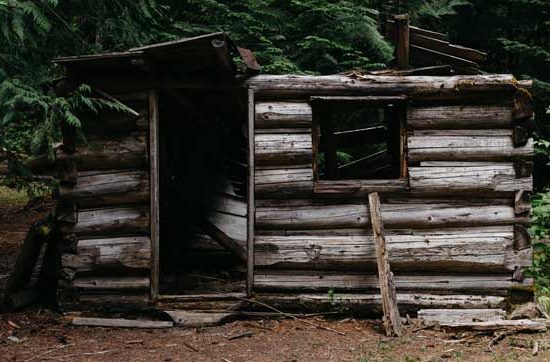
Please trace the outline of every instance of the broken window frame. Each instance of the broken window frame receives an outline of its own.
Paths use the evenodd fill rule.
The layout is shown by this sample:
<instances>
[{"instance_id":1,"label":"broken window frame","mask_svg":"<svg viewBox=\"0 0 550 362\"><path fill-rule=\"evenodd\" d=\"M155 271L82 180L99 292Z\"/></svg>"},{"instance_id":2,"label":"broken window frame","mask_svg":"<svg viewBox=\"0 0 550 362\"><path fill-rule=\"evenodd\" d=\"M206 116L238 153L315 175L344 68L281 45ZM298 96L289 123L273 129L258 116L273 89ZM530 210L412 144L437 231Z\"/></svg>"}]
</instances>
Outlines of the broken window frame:
<instances>
[{"instance_id":1,"label":"broken window frame","mask_svg":"<svg viewBox=\"0 0 550 362\"><path fill-rule=\"evenodd\" d=\"M322 184L324 189L332 184L345 185L358 185L362 188L373 186L373 190L380 186L388 184L406 187L407 168L405 152L406 142L406 129L407 97L402 95L394 96L332 96L314 97L310 99L313 110L313 127L312 131L313 143L313 167L316 186ZM323 143L322 147L325 151L325 165L328 174L326 178L320 179L319 175L318 158L321 148L321 125L325 129L334 129L332 122L323 117L329 112L334 114L336 108L345 107L357 109L366 108L387 108L390 104L393 105L392 117L396 117L393 129L388 130L395 136L386 135L384 130L384 136L388 137L388 146L393 147L392 152L397 159L393 162L399 163L397 177L385 178L340 178L336 156L337 146L335 137L323 137ZM351 131L337 132L343 137L354 137ZM372 129L373 137L382 136L382 132ZM327 147L334 150L329 156L326 152ZM330 172L328 169L330 163L332 167Z\"/></svg>"}]
</instances>

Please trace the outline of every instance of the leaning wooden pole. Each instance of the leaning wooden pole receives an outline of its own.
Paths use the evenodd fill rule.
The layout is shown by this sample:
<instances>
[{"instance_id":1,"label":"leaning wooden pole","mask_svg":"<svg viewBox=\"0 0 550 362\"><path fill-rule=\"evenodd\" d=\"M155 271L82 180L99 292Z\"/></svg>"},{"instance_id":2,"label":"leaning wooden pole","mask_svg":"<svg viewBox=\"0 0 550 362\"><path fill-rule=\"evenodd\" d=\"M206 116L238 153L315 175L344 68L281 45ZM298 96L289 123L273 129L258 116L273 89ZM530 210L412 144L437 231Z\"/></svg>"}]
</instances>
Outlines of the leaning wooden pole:
<instances>
[{"instance_id":1,"label":"leaning wooden pole","mask_svg":"<svg viewBox=\"0 0 550 362\"><path fill-rule=\"evenodd\" d=\"M370 216L372 225L377 261L379 280L384 318L383 322L385 330L387 336L400 336L402 328L401 321L397 305L396 292L393 278L393 274L390 269L386 247L384 231L380 208L380 199L377 192L373 192L368 195L370 211Z\"/></svg>"}]
</instances>

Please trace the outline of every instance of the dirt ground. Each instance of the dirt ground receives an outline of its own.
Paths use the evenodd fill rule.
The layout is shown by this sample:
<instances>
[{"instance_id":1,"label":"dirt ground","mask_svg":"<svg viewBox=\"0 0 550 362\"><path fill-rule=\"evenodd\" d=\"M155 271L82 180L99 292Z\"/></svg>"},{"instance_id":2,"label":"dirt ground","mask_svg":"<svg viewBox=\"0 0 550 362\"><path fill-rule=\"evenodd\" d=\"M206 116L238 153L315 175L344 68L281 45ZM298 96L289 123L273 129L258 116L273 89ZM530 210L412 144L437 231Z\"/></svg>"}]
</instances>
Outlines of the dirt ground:
<instances>
[{"instance_id":1,"label":"dirt ground","mask_svg":"<svg viewBox=\"0 0 550 362\"><path fill-rule=\"evenodd\" d=\"M312 326L301 320L256 320L231 322L222 326L199 329L186 329L140 330L71 326L69 315L55 314L49 311L36 308L24 312L0 315L0 361L9 361L207 361L230 362L251 361L353 361L359 362L383 361L550 361L550 334L520 334L508 336L492 346L493 335L451 332L407 326L405 335L399 338L386 338L381 331L381 324L377 321L359 320L341 317L337 319L309 318L309 322L328 327L343 334ZM39 203L28 209L24 209L24 202L7 202L0 193L0 287L2 287L16 259L19 246L31 224L45 215L51 208L51 202ZM244 332L250 332L248 337L231 339ZM537 355L533 357L533 348L536 343L540 347Z\"/></svg>"}]
</instances>

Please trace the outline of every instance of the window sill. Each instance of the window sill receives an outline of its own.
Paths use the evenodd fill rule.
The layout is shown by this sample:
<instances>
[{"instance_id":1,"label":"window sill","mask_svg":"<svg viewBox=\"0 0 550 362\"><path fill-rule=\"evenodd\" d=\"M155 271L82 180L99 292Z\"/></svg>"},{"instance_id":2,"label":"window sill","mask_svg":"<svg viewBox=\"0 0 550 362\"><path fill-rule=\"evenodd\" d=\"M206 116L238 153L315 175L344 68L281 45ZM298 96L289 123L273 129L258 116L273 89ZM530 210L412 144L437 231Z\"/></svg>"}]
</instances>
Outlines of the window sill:
<instances>
[{"instance_id":1,"label":"window sill","mask_svg":"<svg viewBox=\"0 0 550 362\"><path fill-rule=\"evenodd\" d=\"M378 192L382 193L387 192L403 192L408 190L408 183L407 179L404 178L400 179L365 180L317 180L314 184L314 193L328 195L347 195L362 196L372 192Z\"/></svg>"}]
</instances>

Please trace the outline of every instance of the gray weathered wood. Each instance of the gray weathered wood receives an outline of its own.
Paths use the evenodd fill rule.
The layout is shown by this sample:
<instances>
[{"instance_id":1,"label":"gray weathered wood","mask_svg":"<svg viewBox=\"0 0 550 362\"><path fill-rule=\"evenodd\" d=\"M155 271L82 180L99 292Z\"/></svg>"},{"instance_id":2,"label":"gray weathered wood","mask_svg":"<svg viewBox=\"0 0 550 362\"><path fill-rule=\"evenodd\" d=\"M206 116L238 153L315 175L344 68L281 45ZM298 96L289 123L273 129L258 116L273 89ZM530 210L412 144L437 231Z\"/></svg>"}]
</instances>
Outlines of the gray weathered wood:
<instances>
[{"instance_id":1,"label":"gray weathered wood","mask_svg":"<svg viewBox=\"0 0 550 362\"><path fill-rule=\"evenodd\" d=\"M246 294L249 298L253 293L254 277L254 267L255 263L254 258L255 220L255 194L256 190L255 161L256 154L255 147L256 142L255 127L255 120L256 108L255 93L253 89L248 89L247 96L247 104L248 111L247 118L247 142L248 140L247 155L248 166L247 173L247 197L246 234L247 261L246 290Z\"/></svg>"},{"instance_id":2,"label":"gray weathered wood","mask_svg":"<svg viewBox=\"0 0 550 362\"><path fill-rule=\"evenodd\" d=\"M98 141L90 140L90 147L79 147L75 154L66 154L60 151L57 156L59 160L74 160L78 171L95 170L134 169L141 169L145 168L148 162L146 149L147 143L144 135L124 138L116 141L104 140Z\"/></svg>"},{"instance_id":3,"label":"gray weathered wood","mask_svg":"<svg viewBox=\"0 0 550 362\"><path fill-rule=\"evenodd\" d=\"M354 313L361 311L372 315L373 309L381 306L381 296L378 294L359 294L337 293L332 297L327 294L329 293L313 294L304 293L298 294L276 294L258 293L256 298L270 305L286 309L310 309L314 311L325 310L333 311L335 306L346 308L354 311ZM397 296L398 305L401 311L406 312L410 311L414 312L420 308L455 308L459 309L468 308L502 308L506 306L506 298L502 296L476 295L441 295L425 293L399 293L398 291Z\"/></svg>"},{"instance_id":4,"label":"gray weathered wood","mask_svg":"<svg viewBox=\"0 0 550 362\"><path fill-rule=\"evenodd\" d=\"M414 129L446 129L450 128L459 129L466 129L471 128L475 129L494 128L511 128L513 123L513 107L509 106L496 105L492 106L488 105L465 105L463 106L445 106L415 107L409 108L407 118L407 126Z\"/></svg>"},{"instance_id":5,"label":"gray weathered wood","mask_svg":"<svg viewBox=\"0 0 550 362\"><path fill-rule=\"evenodd\" d=\"M443 324L448 323L461 323L472 322L495 321L505 319L506 314L505 310L499 309L423 309L418 311L418 319L427 322L435 322Z\"/></svg>"},{"instance_id":6,"label":"gray weathered wood","mask_svg":"<svg viewBox=\"0 0 550 362\"><path fill-rule=\"evenodd\" d=\"M464 135L458 135L456 131L453 135L448 135L444 130L440 133L427 136L414 135L409 137L407 141L408 147L408 156L411 161L510 161L519 158L525 158L532 157L534 153L533 139L530 139L526 145L521 147L515 147L511 136L479 136L473 135L468 131L462 131Z\"/></svg>"},{"instance_id":7,"label":"gray weathered wood","mask_svg":"<svg viewBox=\"0 0 550 362\"><path fill-rule=\"evenodd\" d=\"M310 128L312 123L312 110L309 103L301 102L258 102L255 106L255 128L259 129L266 128Z\"/></svg>"},{"instance_id":8,"label":"gray weathered wood","mask_svg":"<svg viewBox=\"0 0 550 362\"><path fill-rule=\"evenodd\" d=\"M143 203L149 201L149 187L148 176L145 171L128 171L126 172L116 172L96 174L89 175L81 173L78 179L77 184L73 187L61 186L59 189L59 195L60 199L69 199L75 201L79 207L91 207L121 204L126 204Z\"/></svg>"},{"instance_id":9,"label":"gray weathered wood","mask_svg":"<svg viewBox=\"0 0 550 362\"><path fill-rule=\"evenodd\" d=\"M426 193L445 192L459 192L463 191L474 192L514 192L517 190L524 190L531 191L533 187L532 182L532 177L517 178L513 164L495 164L490 166L458 167L409 167L409 176L410 188L412 192L422 192Z\"/></svg>"},{"instance_id":10,"label":"gray weathered wood","mask_svg":"<svg viewBox=\"0 0 550 362\"><path fill-rule=\"evenodd\" d=\"M298 196L306 194L311 194L313 191L314 181L313 170L310 166L309 168L304 168L256 169L255 172L255 186L256 192L259 197L271 197L294 196Z\"/></svg>"},{"instance_id":11,"label":"gray weathered wood","mask_svg":"<svg viewBox=\"0 0 550 362\"><path fill-rule=\"evenodd\" d=\"M255 165L288 165L308 163L312 161L312 138L311 134L257 134L255 137Z\"/></svg>"},{"instance_id":12,"label":"gray weathered wood","mask_svg":"<svg viewBox=\"0 0 550 362\"><path fill-rule=\"evenodd\" d=\"M150 160L149 164L150 192L150 201L149 210L150 218L148 227L151 239L151 245L150 296L152 301L155 302L159 292L160 269L159 265L160 259L159 228L159 196L159 141L159 95L158 90L150 90L148 99L149 101L149 156Z\"/></svg>"},{"instance_id":13,"label":"gray weathered wood","mask_svg":"<svg viewBox=\"0 0 550 362\"><path fill-rule=\"evenodd\" d=\"M400 336L402 332L401 321L397 304L396 293L393 274L390 268L388 253L386 249L386 244L384 228L380 207L380 198L377 192L369 194L368 198L370 211L370 216L373 232L375 249L377 260L377 267L380 291L382 298L382 304L384 316L383 324L387 336Z\"/></svg>"},{"instance_id":14,"label":"gray weathered wood","mask_svg":"<svg viewBox=\"0 0 550 362\"><path fill-rule=\"evenodd\" d=\"M75 289L83 291L115 291L119 293L130 292L130 291L135 292L140 291L142 292L149 291L150 287L150 281L149 277L133 277L111 276L109 277L78 277L71 282L67 287L71 289Z\"/></svg>"},{"instance_id":15,"label":"gray weathered wood","mask_svg":"<svg viewBox=\"0 0 550 362\"><path fill-rule=\"evenodd\" d=\"M461 272L465 270L475 270L481 272L513 272L523 256L523 264L530 264L530 253L520 256L515 256L513 226L504 226L461 229L415 230L409 234L396 230L387 230L386 238L390 264L394 270ZM373 239L371 235L324 235L257 235L255 241L255 263L258 268L297 270L359 270L376 271L376 259Z\"/></svg>"},{"instance_id":16,"label":"gray weathered wood","mask_svg":"<svg viewBox=\"0 0 550 362\"><path fill-rule=\"evenodd\" d=\"M173 327L174 323L170 321L137 320L124 319L116 318L102 318L80 317L75 317L72 321L72 325L83 326L110 327L115 328L131 328L154 329L169 328Z\"/></svg>"},{"instance_id":17,"label":"gray weathered wood","mask_svg":"<svg viewBox=\"0 0 550 362\"><path fill-rule=\"evenodd\" d=\"M522 331L527 332L545 332L547 329L547 324L543 321L537 321L524 319L522 320L499 320L476 322L444 322L440 323L441 326L449 328L470 330L487 332L506 331L514 331L518 332Z\"/></svg>"},{"instance_id":18,"label":"gray weathered wood","mask_svg":"<svg viewBox=\"0 0 550 362\"><path fill-rule=\"evenodd\" d=\"M504 92L511 94L517 90L513 75L484 75L443 77L445 76L409 76L405 77L365 75L359 75L352 77L343 75L321 76L275 75L259 75L245 80L246 85L256 88L259 96L263 98L296 99L306 99L312 96L331 95L410 95L417 99L424 98L437 98L441 99L458 98L466 94L485 94L493 92Z\"/></svg>"},{"instance_id":19,"label":"gray weathered wood","mask_svg":"<svg viewBox=\"0 0 550 362\"><path fill-rule=\"evenodd\" d=\"M316 291L326 291L333 289L338 292L347 291L379 291L378 277L371 275L336 272L292 271L270 271L258 270L255 275L254 286L257 291L291 291L295 292ZM463 275L455 274L433 275L408 275L396 274L394 278L395 286L398 292L409 291L419 291L445 293L459 293L495 295L506 295L509 288L516 286L532 286L532 279L525 279L521 282L512 281L512 275Z\"/></svg>"},{"instance_id":20,"label":"gray weathered wood","mask_svg":"<svg viewBox=\"0 0 550 362\"><path fill-rule=\"evenodd\" d=\"M80 237L87 236L92 236L96 237L107 236L135 234L149 232L149 210L141 207L124 208L88 209L78 211L78 223L71 225L62 225L62 231L64 235L71 234L75 234Z\"/></svg>"},{"instance_id":21,"label":"gray weathered wood","mask_svg":"<svg viewBox=\"0 0 550 362\"><path fill-rule=\"evenodd\" d=\"M382 216L387 227L398 228L454 227L469 226L510 225L516 223L529 223L529 217L517 217L512 206L475 206L453 205L452 201L445 203L423 204L420 198L418 203L402 204L383 204L382 209ZM365 204L355 203L340 203L336 200L332 203L319 204L305 202L299 207L294 205L256 208L256 224L258 229L276 229L283 230L316 229L366 228L370 225L368 208Z\"/></svg>"},{"instance_id":22,"label":"gray weathered wood","mask_svg":"<svg viewBox=\"0 0 550 362\"><path fill-rule=\"evenodd\" d=\"M202 327L206 327L218 325L228 320L235 315L235 312L202 312L178 310L166 310L165 313L173 320L175 325L182 327L193 328Z\"/></svg>"},{"instance_id":23,"label":"gray weathered wood","mask_svg":"<svg viewBox=\"0 0 550 362\"><path fill-rule=\"evenodd\" d=\"M227 250L231 252L242 261L246 262L247 258L246 254L246 250L236 241L226 234L215 225L207 220L200 221L200 226L203 231Z\"/></svg>"},{"instance_id":24,"label":"gray weathered wood","mask_svg":"<svg viewBox=\"0 0 550 362\"><path fill-rule=\"evenodd\" d=\"M118 238L94 239L84 239L78 241L77 250L77 254L66 254L62 255L62 267L73 269L78 273L85 272L111 271L117 274L124 273L137 272L150 269L150 246L151 242L149 237L122 237Z\"/></svg>"},{"instance_id":25,"label":"gray weathered wood","mask_svg":"<svg viewBox=\"0 0 550 362\"><path fill-rule=\"evenodd\" d=\"M350 196L365 196L369 193L374 192L402 192L407 190L408 188L407 180L403 179L381 180L371 179L373 180L317 180L314 184L314 193L319 195Z\"/></svg>"}]
</instances>

